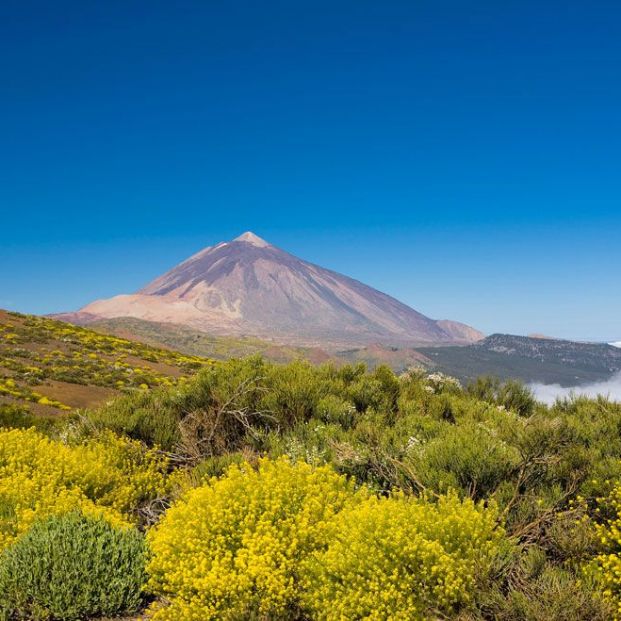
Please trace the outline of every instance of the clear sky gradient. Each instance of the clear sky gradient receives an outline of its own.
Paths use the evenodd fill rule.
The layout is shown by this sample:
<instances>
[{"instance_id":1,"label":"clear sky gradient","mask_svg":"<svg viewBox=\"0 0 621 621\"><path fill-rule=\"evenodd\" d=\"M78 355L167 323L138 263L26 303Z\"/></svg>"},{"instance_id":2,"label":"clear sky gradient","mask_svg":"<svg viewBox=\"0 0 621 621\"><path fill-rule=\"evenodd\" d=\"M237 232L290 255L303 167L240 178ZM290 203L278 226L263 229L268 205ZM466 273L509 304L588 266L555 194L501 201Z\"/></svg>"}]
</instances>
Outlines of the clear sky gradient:
<instances>
[{"instance_id":1,"label":"clear sky gradient","mask_svg":"<svg viewBox=\"0 0 621 621\"><path fill-rule=\"evenodd\" d=\"M621 340L621 5L617 2L453 2L435 1L156 2L35 2L10 0L0 3L0 307L38 313L75 309L92 300L134 290L199 249L250 230L294 254L359 279L398 298L430 316L465 321L487 332L540 333L579 339Z\"/></svg>"}]
</instances>

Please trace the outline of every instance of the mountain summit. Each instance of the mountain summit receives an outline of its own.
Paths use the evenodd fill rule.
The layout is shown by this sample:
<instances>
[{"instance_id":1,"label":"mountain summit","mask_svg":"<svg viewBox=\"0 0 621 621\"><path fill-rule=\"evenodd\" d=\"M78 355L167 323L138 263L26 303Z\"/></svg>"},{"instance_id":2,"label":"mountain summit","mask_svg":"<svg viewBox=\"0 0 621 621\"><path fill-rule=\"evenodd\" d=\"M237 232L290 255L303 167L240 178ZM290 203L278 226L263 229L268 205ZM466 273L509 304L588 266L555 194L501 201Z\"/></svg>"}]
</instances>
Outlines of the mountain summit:
<instances>
[{"instance_id":1,"label":"mountain summit","mask_svg":"<svg viewBox=\"0 0 621 621\"><path fill-rule=\"evenodd\" d=\"M270 244L252 232L247 231L233 240L239 242L246 242L258 247L265 247L270 246Z\"/></svg>"},{"instance_id":2,"label":"mountain summit","mask_svg":"<svg viewBox=\"0 0 621 621\"><path fill-rule=\"evenodd\" d=\"M106 318L127 317L186 325L210 333L232 335L250 335L287 342L308 343L352 343L417 344L468 343L480 339L483 335L469 326L448 320L438 321L429 318L393 298L351 278L302 260L274 246L251 232L247 232L228 242L222 242L204 249L153 281L136 293L93 302L76 313L61 316L71 321L86 322Z\"/></svg>"}]
</instances>

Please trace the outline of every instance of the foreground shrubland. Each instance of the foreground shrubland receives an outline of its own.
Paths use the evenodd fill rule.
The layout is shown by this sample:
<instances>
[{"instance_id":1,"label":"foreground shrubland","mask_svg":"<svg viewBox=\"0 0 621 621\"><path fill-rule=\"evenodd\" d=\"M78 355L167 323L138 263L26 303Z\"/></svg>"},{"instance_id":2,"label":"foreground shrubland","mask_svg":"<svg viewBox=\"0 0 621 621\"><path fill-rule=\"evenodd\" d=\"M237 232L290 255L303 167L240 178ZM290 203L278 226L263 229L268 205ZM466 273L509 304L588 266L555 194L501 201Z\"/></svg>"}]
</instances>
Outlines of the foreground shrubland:
<instances>
[{"instance_id":1,"label":"foreground shrubland","mask_svg":"<svg viewBox=\"0 0 621 621\"><path fill-rule=\"evenodd\" d=\"M613 619L620 609L621 405L602 399L573 398L548 407L538 404L520 384L483 379L465 388L449 378L412 371L399 377L383 366L369 373L363 366L315 367L301 362L278 366L253 358L212 365L184 384L125 395L70 422L31 430L15 415L16 428L0 431L0 578L12 574L21 546L41 551L52 536L54 520L85 520L98 526L81 530L85 539L75 550L87 550L104 523L122 550L130 549L123 542L146 533L145 553L127 573L133 595L114 612L130 611L144 601L152 617L162 620L245 619L377 619L543 620ZM83 608L64 599L34 603L30 595L17 593L11 582L14 605L5 618L73 619L103 614L101 588L94 584ZM36 585L37 576L30 575L18 584ZM75 572L89 573L86 565L75 564ZM77 581L90 585L86 575Z\"/></svg>"}]
</instances>

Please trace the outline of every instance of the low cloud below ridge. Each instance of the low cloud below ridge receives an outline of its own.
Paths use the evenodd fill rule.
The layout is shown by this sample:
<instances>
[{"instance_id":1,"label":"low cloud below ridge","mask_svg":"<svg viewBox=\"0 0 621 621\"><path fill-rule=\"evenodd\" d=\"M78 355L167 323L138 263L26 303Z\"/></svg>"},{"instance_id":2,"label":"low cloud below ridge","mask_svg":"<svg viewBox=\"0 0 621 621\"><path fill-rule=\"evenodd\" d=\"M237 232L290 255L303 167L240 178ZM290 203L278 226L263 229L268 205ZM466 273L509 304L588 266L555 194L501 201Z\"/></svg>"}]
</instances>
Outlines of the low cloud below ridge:
<instances>
[{"instance_id":1,"label":"low cloud below ridge","mask_svg":"<svg viewBox=\"0 0 621 621\"><path fill-rule=\"evenodd\" d=\"M621 402L621 373L618 373L606 381L585 385L569 387L564 387L557 384L549 384L533 383L528 386L533 392L538 400L548 404L553 404L557 398L565 398L573 395L595 397L598 395L602 395L612 400Z\"/></svg>"}]
</instances>

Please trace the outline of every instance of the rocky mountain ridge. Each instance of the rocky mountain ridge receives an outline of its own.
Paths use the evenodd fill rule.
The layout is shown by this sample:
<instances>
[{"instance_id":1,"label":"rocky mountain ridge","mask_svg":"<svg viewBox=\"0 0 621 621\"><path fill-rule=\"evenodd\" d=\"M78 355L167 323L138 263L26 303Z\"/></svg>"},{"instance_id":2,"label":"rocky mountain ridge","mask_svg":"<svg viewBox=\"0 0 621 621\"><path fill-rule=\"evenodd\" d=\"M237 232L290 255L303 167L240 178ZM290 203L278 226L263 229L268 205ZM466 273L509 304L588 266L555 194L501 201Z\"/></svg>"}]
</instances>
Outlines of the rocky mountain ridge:
<instances>
[{"instance_id":1,"label":"rocky mountain ridge","mask_svg":"<svg viewBox=\"0 0 621 621\"><path fill-rule=\"evenodd\" d=\"M431 360L436 368L465 381L469 381L481 375L495 375L504 379L519 379L525 382L554 383L564 386L576 386L605 381L621 372L621 349L605 343L586 343L557 339L528 337L504 334L493 334L475 343L464 347L419 348L418 350Z\"/></svg>"}]
</instances>

